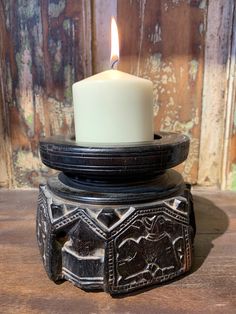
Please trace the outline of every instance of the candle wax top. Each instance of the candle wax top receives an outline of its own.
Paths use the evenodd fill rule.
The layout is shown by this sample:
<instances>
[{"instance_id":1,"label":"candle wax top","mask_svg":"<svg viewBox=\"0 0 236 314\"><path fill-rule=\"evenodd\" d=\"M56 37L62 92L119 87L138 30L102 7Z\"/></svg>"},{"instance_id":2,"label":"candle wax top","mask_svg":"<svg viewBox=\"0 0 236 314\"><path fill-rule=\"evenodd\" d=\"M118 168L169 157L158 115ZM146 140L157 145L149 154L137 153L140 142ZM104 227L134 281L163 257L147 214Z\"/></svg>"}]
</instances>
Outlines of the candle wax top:
<instances>
[{"instance_id":1,"label":"candle wax top","mask_svg":"<svg viewBox=\"0 0 236 314\"><path fill-rule=\"evenodd\" d=\"M119 80L134 81L132 80L138 81L142 81L144 84L145 82L149 84L152 83L150 80L144 79L137 76L133 75L120 71L112 69L110 70L104 71L89 77L75 83L73 85L77 84L86 83L90 81L97 81L95 82L110 80Z\"/></svg>"}]
</instances>

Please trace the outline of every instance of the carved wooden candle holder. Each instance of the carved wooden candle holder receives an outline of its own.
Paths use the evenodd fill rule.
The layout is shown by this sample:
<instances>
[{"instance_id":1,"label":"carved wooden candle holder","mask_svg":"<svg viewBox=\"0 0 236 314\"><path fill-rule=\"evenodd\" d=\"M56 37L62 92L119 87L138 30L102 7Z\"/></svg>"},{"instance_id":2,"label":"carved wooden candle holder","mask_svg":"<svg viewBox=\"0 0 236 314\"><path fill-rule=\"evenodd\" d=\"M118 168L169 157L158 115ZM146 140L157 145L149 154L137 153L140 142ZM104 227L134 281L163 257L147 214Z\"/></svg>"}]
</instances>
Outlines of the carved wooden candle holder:
<instances>
[{"instance_id":1,"label":"carved wooden candle holder","mask_svg":"<svg viewBox=\"0 0 236 314\"><path fill-rule=\"evenodd\" d=\"M189 140L186 136L173 133L159 133L152 142L126 146L83 147L70 140L59 138L49 138L40 142L40 150L42 161L48 167L62 171L56 175L49 178L47 184L40 186L37 214L37 235L38 243L45 269L50 279L57 283L67 280L79 287L86 290L102 289L111 294L119 294L129 292L139 288L161 283L183 274L190 269L192 262L193 243L195 232L195 225L192 198L189 185L185 184L181 175L174 170L168 170L184 161L187 157L189 148Z\"/></svg>"}]
</instances>

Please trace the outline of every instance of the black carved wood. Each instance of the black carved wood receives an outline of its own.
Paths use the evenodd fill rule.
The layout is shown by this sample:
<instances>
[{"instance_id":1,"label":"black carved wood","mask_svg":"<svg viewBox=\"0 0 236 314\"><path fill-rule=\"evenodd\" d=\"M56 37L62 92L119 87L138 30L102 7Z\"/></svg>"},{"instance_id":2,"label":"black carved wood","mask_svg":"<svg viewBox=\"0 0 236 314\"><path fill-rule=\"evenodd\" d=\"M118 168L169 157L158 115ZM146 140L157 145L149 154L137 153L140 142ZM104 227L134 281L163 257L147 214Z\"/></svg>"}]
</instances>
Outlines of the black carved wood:
<instances>
[{"instance_id":1,"label":"black carved wood","mask_svg":"<svg viewBox=\"0 0 236 314\"><path fill-rule=\"evenodd\" d=\"M86 290L92 290L101 289L113 295L130 292L136 289L162 283L185 273L190 269L192 262L192 255L195 226L193 207L190 186L185 184L180 174L173 170L165 170L166 161L171 162L175 161L181 162L184 155L187 156L189 142L187 138L176 135L164 134L152 143L142 144L136 147L96 147L85 148L77 145L73 142L46 140L41 142L44 163L53 162L52 155L62 162L52 168L60 168L63 172L49 178L47 185L40 185L37 215L37 238L45 269L50 279L58 283L67 280L77 286ZM142 180L142 171L132 177L129 171L133 164L124 167L126 158L130 158L133 152L134 166L141 169L143 164L148 164L147 171L156 166L157 158L161 162L155 175L144 175ZM111 175L105 175L98 181L97 176L104 164L100 165L95 159L99 155L106 159L109 170L118 173L123 171L123 181L121 175L113 180ZM76 173L64 171L66 160L69 164L73 157L77 158ZM90 174L80 176L80 170L84 165ZM168 149L173 152L170 161L165 153ZM117 162L114 156L118 156L119 170L117 168ZM139 163L134 157L139 155ZM96 165L92 169L93 161ZM65 158L68 151L68 159Z\"/></svg>"},{"instance_id":2,"label":"black carved wood","mask_svg":"<svg viewBox=\"0 0 236 314\"><path fill-rule=\"evenodd\" d=\"M83 178L90 178L100 180L108 180L115 181L119 179L123 180L129 178L133 180L139 178L150 177L154 177L161 172L165 170L176 166L184 161L187 157L189 149L189 138L185 135L175 133L161 132L155 135L155 139L150 142L144 142L137 145L134 143L113 146L109 145L101 147L88 145L84 146L77 144L74 140L57 137L46 138L40 142L40 152L43 163L48 167L65 172L68 176Z\"/></svg>"},{"instance_id":3,"label":"black carved wood","mask_svg":"<svg viewBox=\"0 0 236 314\"><path fill-rule=\"evenodd\" d=\"M53 195L47 187L42 186L40 191L37 224L38 241L45 268L50 278L56 282L66 279L72 282L79 287L86 289L104 289L112 294L128 292L138 288L157 283L164 282L188 271L191 265L194 228L194 222L190 220L191 204L186 197L190 195L186 188L185 194L152 203L145 203L137 206L105 207L93 207L92 205L72 204L62 200Z\"/></svg>"}]
</instances>

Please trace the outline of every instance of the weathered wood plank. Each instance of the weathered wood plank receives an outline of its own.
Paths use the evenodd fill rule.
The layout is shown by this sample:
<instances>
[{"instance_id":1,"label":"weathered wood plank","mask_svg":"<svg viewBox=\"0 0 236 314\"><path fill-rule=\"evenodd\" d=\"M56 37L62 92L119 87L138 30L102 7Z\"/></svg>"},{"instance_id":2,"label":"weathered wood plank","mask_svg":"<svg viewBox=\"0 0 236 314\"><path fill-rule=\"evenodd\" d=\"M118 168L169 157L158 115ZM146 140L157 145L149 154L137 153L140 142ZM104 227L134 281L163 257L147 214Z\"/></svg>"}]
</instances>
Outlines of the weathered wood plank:
<instances>
[{"instance_id":1,"label":"weathered wood plank","mask_svg":"<svg viewBox=\"0 0 236 314\"><path fill-rule=\"evenodd\" d=\"M225 1L223 0L210 0L208 5L207 28L205 55L204 88L203 93L202 113L201 134L198 183L202 185L216 186L220 186L222 179L222 169L224 146L224 138L227 94L228 82L227 72L230 59L231 47L231 39L233 27L234 0Z\"/></svg>"},{"instance_id":2,"label":"weathered wood plank","mask_svg":"<svg viewBox=\"0 0 236 314\"><path fill-rule=\"evenodd\" d=\"M73 109L71 93L72 83L91 74L91 10L89 1L55 0L34 0L27 3L21 0L15 1L4 1L1 4L2 17L1 22L1 29L5 30L5 36L2 51L2 59L5 64L5 73L2 83L4 96L3 109L9 112L9 138L12 148L12 162L15 186L37 186L42 180L42 176L47 176L48 169L43 168L39 159L38 144L40 136L59 134L73 134Z\"/></svg>"},{"instance_id":3,"label":"weathered wood plank","mask_svg":"<svg viewBox=\"0 0 236 314\"><path fill-rule=\"evenodd\" d=\"M92 43L93 65L93 74L98 73L110 69L110 62L111 40L111 35L110 30L111 18L112 16L116 17L117 13L117 0L93 0L92 3L93 18L92 33Z\"/></svg>"},{"instance_id":4,"label":"weathered wood plank","mask_svg":"<svg viewBox=\"0 0 236 314\"><path fill-rule=\"evenodd\" d=\"M236 191L236 85L235 87L235 91L234 110L232 116L231 133L230 143L229 150L229 166L227 170L229 170L228 175L228 182L227 187L228 187L233 190ZM235 86L236 84L236 79L235 81ZM235 68L235 72L236 74L236 70Z\"/></svg>"},{"instance_id":5,"label":"weathered wood plank","mask_svg":"<svg viewBox=\"0 0 236 314\"><path fill-rule=\"evenodd\" d=\"M221 186L223 190L224 189L228 188L236 191L236 79L235 75L236 71L236 32L233 31L232 35L231 53L230 54L229 64L227 93L226 112L226 117L224 143L224 151L222 171L222 182ZM234 30L236 29L236 6L234 3L234 15L233 30Z\"/></svg>"},{"instance_id":6,"label":"weathered wood plank","mask_svg":"<svg viewBox=\"0 0 236 314\"><path fill-rule=\"evenodd\" d=\"M2 2L0 2L0 26L1 30L0 35L0 187L12 187L12 176L11 153L11 148L9 132L9 121L8 117L9 115L8 108L5 104L6 101L5 96L5 83L7 75L5 55L8 48L7 34L5 25L3 24L4 18L4 12Z\"/></svg>"},{"instance_id":7,"label":"weathered wood plank","mask_svg":"<svg viewBox=\"0 0 236 314\"><path fill-rule=\"evenodd\" d=\"M204 41L205 35L205 23L207 8L205 1L160 1L151 0L147 1L118 1L118 20L120 32L121 50L121 60L119 69L153 80L154 86L154 98L155 130L161 130L181 132L189 135L191 139L191 144L190 153L187 161L177 169L182 171L186 180L193 183L197 183L201 112L201 102L203 82L203 60L205 45Z\"/></svg>"}]
</instances>

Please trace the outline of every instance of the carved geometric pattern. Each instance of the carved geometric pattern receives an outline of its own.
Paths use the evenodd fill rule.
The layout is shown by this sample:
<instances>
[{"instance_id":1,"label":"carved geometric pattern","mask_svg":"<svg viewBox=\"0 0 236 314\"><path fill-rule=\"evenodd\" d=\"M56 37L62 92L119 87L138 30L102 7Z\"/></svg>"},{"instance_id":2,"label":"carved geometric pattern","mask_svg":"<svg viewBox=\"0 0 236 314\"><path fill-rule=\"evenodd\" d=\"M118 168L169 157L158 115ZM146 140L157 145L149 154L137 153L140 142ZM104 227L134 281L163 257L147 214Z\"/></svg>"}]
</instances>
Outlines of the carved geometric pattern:
<instances>
[{"instance_id":1,"label":"carved geometric pattern","mask_svg":"<svg viewBox=\"0 0 236 314\"><path fill-rule=\"evenodd\" d=\"M37 219L36 230L39 248L43 261L44 264L48 264L48 256L50 241L48 241L48 236L50 233L50 225L48 219L49 221L47 214L47 200L44 195L40 186L40 190L38 198Z\"/></svg>"},{"instance_id":2,"label":"carved geometric pattern","mask_svg":"<svg viewBox=\"0 0 236 314\"><path fill-rule=\"evenodd\" d=\"M103 208L97 217L98 220L102 222L105 226L109 228L110 227L115 224L115 223L119 221L119 217L114 209L110 208Z\"/></svg>"},{"instance_id":3,"label":"carved geometric pattern","mask_svg":"<svg viewBox=\"0 0 236 314\"><path fill-rule=\"evenodd\" d=\"M52 223L50 218L48 208L49 210L49 203L52 201L51 197L46 197L45 193L46 191L45 186L40 186L38 201L37 215L36 222L36 228L37 238L38 244L43 261L44 266L49 278L55 281L59 281L62 279L61 268L61 253L58 245L55 240Z\"/></svg>"},{"instance_id":4,"label":"carved geometric pattern","mask_svg":"<svg viewBox=\"0 0 236 314\"><path fill-rule=\"evenodd\" d=\"M189 216L190 207L188 202L188 198L183 195L160 201L137 205L133 207L111 208L80 204L57 197L45 186L41 186L38 200L37 221L37 239L45 268L50 279L56 282L63 279L70 281L77 286L86 289L103 289L112 294L127 292L142 287L168 280L185 272L190 269L192 258L192 239L193 229L190 225Z\"/></svg>"}]
</instances>

